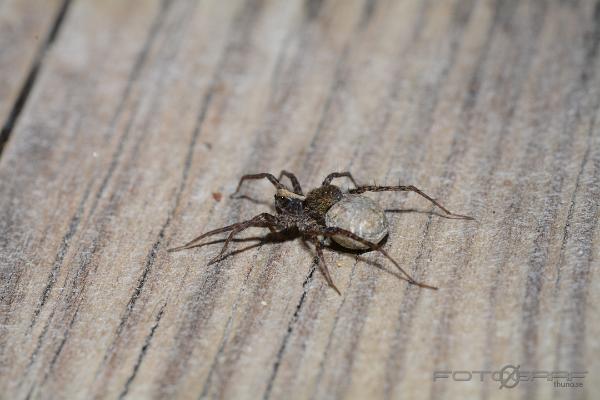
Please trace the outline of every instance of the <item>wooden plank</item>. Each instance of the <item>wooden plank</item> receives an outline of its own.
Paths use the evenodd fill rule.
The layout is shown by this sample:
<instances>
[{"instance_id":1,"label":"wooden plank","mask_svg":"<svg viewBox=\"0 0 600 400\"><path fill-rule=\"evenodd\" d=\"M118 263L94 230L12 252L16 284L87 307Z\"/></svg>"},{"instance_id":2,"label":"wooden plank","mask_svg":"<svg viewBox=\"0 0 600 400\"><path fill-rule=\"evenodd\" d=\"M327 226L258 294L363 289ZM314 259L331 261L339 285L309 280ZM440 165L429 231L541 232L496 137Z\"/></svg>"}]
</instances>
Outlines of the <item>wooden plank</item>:
<instances>
[{"instance_id":1,"label":"wooden plank","mask_svg":"<svg viewBox=\"0 0 600 400\"><path fill-rule=\"evenodd\" d=\"M0 119L1 123L0 140L0 152L8 137L21 109L25 102L27 94L34 82L41 61L45 52L57 34L60 23L65 12L68 1L52 0L41 2L33 0L7 0L0 3Z\"/></svg>"},{"instance_id":2,"label":"wooden plank","mask_svg":"<svg viewBox=\"0 0 600 400\"><path fill-rule=\"evenodd\" d=\"M600 390L600 325L595 304L600 300L600 224L600 91L600 2L416 1L147 1L143 3L85 0L72 3L54 46L47 53L25 108L0 159L0 392L7 398L477 398L593 398ZM266 182L247 183L242 190L255 200L229 199L241 174L285 169L296 172L306 189L316 185L331 171L350 170L362 183L416 184L455 211L475 215L477 222L445 219L416 195L373 194L388 211L392 231L384 248L419 279L441 287L436 291L415 288L398 279L382 256L325 251L340 297L328 287L313 263L314 253L298 240L281 243L236 242L236 249L249 248L212 265L205 265L220 249L219 243L179 253L165 252L200 233L268 211L274 188ZM433 382L434 370L498 370L509 364L528 370L588 371L582 388L557 388L544 379L501 390L494 380L462 382L447 378ZM256 228L245 237L263 234Z\"/></svg>"}]
</instances>

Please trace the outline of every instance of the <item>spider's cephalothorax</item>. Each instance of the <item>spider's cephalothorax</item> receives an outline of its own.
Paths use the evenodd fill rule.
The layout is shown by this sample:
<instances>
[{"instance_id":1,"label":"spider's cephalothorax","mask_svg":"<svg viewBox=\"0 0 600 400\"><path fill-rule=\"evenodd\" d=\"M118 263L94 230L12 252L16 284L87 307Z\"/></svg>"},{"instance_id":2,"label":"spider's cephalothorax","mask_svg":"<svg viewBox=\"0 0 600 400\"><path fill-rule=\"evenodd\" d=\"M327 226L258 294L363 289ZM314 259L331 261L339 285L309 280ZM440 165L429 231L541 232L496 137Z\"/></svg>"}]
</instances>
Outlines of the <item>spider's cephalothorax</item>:
<instances>
[{"instance_id":1,"label":"spider's cephalothorax","mask_svg":"<svg viewBox=\"0 0 600 400\"><path fill-rule=\"evenodd\" d=\"M340 293L332 280L323 256L323 238L331 238L343 246L352 249L367 249L379 251L396 266L408 282L425 288L436 289L435 287L415 281L378 243L387 235L387 220L380 207L373 201L360 195L365 192L398 191L412 191L424 197L441 209L450 217L465 219L474 219L467 216L452 213L432 198L414 186L358 186L349 172L332 173L327 176L320 187L313 189L305 196L295 175L283 170L278 178L268 173L245 175L240 179L238 186L232 197L236 195L245 180L258 179L267 179L276 187L275 202L276 214L262 213L249 220L207 232L184 245L170 250L177 251L197 246L201 240L209 236L225 232L229 233L220 252L211 262L219 261L223 256L231 241L237 234L250 227L268 228L273 233L296 228L302 238L314 244L320 269L329 285ZM353 183L354 187L345 192L331 183L333 178L346 177ZM293 187L289 188L280 182L285 175L290 181Z\"/></svg>"},{"instance_id":2,"label":"spider's cephalothorax","mask_svg":"<svg viewBox=\"0 0 600 400\"><path fill-rule=\"evenodd\" d=\"M283 188L278 188L275 196L275 208L278 214L295 215L302 215L304 212L305 204L305 196L300 195Z\"/></svg>"}]
</instances>

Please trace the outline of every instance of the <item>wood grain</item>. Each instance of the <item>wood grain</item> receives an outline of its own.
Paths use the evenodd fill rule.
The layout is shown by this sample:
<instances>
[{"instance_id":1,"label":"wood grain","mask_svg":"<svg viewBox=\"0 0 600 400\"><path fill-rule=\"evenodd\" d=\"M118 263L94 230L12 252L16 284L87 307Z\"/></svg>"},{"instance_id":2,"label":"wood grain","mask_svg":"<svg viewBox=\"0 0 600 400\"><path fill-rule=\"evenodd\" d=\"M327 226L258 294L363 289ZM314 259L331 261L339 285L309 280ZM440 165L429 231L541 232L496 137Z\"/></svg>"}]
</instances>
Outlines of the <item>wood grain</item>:
<instances>
[{"instance_id":1,"label":"wood grain","mask_svg":"<svg viewBox=\"0 0 600 400\"><path fill-rule=\"evenodd\" d=\"M65 11L68 1L52 0L41 2L33 0L7 0L0 3L0 120L3 124L0 128L0 153L14 126L22 108L25 104L47 50L55 39Z\"/></svg>"},{"instance_id":2,"label":"wood grain","mask_svg":"<svg viewBox=\"0 0 600 400\"><path fill-rule=\"evenodd\" d=\"M0 160L0 398L177 398L278 399L595 398L600 391L600 277L600 124L600 1L452 1L382 0L232 1L152 0L141 2L79 0L65 3L58 34L41 56L39 69ZM477 217L477 223L445 219L416 195L382 193L371 196L388 210L391 234L384 248L419 279L440 287L438 292L407 286L377 253L345 254L331 250L325 253L341 297L328 287L315 266L313 250L297 240L283 243L235 242L237 253L216 264L205 265L221 249L218 243L179 253L165 252L202 232L269 211L273 188L266 182L247 183L242 190L254 200L229 199L241 174L293 170L307 189L318 184L328 172L350 170L361 183L415 184L453 210ZM588 371L582 388L555 388L550 381L524 382L510 390L491 380L464 382L431 379L435 370L497 370L508 364L527 370ZM2 96L1 109L11 109L19 95ZM261 230L249 230L247 238L263 235Z\"/></svg>"}]
</instances>

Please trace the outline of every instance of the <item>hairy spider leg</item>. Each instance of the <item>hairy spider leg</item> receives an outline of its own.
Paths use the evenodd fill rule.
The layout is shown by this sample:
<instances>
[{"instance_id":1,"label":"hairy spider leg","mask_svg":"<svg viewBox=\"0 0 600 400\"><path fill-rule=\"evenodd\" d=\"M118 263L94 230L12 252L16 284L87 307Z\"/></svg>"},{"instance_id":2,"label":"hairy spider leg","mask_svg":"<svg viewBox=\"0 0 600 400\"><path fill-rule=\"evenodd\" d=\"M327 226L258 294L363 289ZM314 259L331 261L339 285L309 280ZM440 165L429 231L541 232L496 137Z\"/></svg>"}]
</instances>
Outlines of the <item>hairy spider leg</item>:
<instances>
[{"instance_id":1,"label":"hairy spider leg","mask_svg":"<svg viewBox=\"0 0 600 400\"><path fill-rule=\"evenodd\" d=\"M268 228L272 233L276 233L275 227L277 226L278 218L268 213L262 213L249 220L236 224L237 226L230 232L225 241L225 242L220 251L219 254L209 261L209 265L214 263L218 261L222 258L230 243L235 236L243 231L248 228L253 227L257 227Z\"/></svg>"},{"instance_id":2,"label":"hairy spider leg","mask_svg":"<svg viewBox=\"0 0 600 400\"><path fill-rule=\"evenodd\" d=\"M288 178L291 182L293 187L294 194L295 193L299 195L303 195L303 192L300 184L298 179L297 178L294 174L288 171L284 170L282 170L279 175L278 180L281 181L284 176Z\"/></svg>"},{"instance_id":3,"label":"hairy spider leg","mask_svg":"<svg viewBox=\"0 0 600 400\"><path fill-rule=\"evenodd\" d=\"M347 230L335 227L320 227L316 229L312 229L306 233L312 235L310 236L321 235L327 237L340 236L344 236L367 246L372 250L378 251L391 261L404 276L406 276L406 280L411 284L417 285L417 286L430 289L437 290L437 287L436 287L423 283L417 281L400 266L399 263L377 244L370 242Z\"/></svg>"},{"instance_id":4,"label":"hairy spider leg","mask_svg":"<svg viewBox=\"0 0 600 400\"><path fill-rule=\"evenodd\" d=\"M267 179L278 189L286 189L284 185L280 183L278 179L273 175L269 173L259 173L257 174L248 174L241 177L237 187L234 193L229 197L235 197L239 191L242 185L245 180L250 180Z\"/></svg>"},{"instance_id":5,"label":"hairy spider leg","mask_svg":"<svg viewBox=\"0 0 600 400\"><path fill-rule=\"evenodd\" d=\"M354 189L350 189L348 193L357 194L368 192L398 191L411 191L416 193L425 198L431 202L442 210L448 215L460 219L475 220L475 218L469 216L452 213L438 202L415 186L409 185L411 186L361 186Z\"/></svg>"},{"instance_id":6,"label":"hairy spider leg","mask_svg":"<svg viewBox=\"0 0 600 400\"><path fill-rule=\"evenodd\" d=\"M229 231L233 231L246 224L250 223L251 224L242 229L252 226L252 223L256 223L260 222L259 217L266 219L265 215L269 215L269 217L277 218L267 213L263 213L258 215L251 219L246 221L237 223L213 230L205 233L197 237L185 244L181 246L173 248L166 250L169 252L174 252L191 248L197 246L200 241L205 238L210 236ZM264 226L271 230L271 232L276 233L274 222L271 226Z\"/></svg>"},{"instance_id":7,"label":"hairy spider leg","mask_svg":"<svg viewBox=\"0 0 600 400\"><path fill-rule=\"evenodd\" d=\"M174 252L183 250L188 249L194 247L203 239L210 236L221 233L229 231L235 228L239 224L237 223L217 229L204 233L185 244L179 247L171 248L166 251L170 252Z\"/></svg>"},{"instance_id":8,"label":"hairy spider leg","mask_svg":"<svg viewBox=\"0 0 600 400\"><path fill-rule=\"evenodd\" d=\"M355 187L359 187L359 185L358 185L353 177L350 172L334 172L330 174L323 180L322 186L325 186L331 184L332 180L335 178L345 177L347 178L353 183Z\"/></svg>"},{"instance_id":9,"label":"hairy spider leg","mask_svg":"<svg viewBox=\"0 0 600 400\"><path fill-rule=\"evenodd\" d=\"M312 237L311 240L314 244L318 259L319 268L329 286L333 288L340 296L341 293L334 283L330 275L330 273L325 261L323 251L322 249L323 247L322 243L316 237Z\"/></svg>"}]
</instances>

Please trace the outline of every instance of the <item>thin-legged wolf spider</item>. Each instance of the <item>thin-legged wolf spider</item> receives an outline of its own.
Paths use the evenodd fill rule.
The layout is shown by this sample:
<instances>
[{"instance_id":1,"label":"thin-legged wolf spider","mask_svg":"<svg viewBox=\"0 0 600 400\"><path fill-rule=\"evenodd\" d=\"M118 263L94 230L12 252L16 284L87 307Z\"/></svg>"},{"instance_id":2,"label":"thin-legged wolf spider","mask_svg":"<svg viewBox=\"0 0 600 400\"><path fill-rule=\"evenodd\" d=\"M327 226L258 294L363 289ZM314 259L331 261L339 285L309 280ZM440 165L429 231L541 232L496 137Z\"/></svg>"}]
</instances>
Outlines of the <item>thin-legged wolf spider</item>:
<instances>
[{"instance_id":1,"label":"thin-legged wolf spider","mask_svg":"<svg viewBox=\"0 0 600 400\"><path fill-rule=\"evenodd\" d=\"M182 246L168 250L177 251L197 246L201 240L207 237L225 232L229 233L219 254L211 260L211 263L221 259L233 238L238 234L248 228L253 227L267 228L275 234L285 231L296 230L304 240L311 242L315 247L319 267L328 284L340 295L340 292L333 282L323 256L323 242L320 238L339 238L356 243L356 247L345 244L345 247L375 250L382 254L393 263L409 283L422 287L434 290L438 288L417 281L400 266L379 244L364 239L351 230L329 225L327 212L346 197L357 196L365 192L412 191L427 199L450 217L473 220L472 217L452 213L435 200L414 186L395 186L357 185L350 172L335 172L328 175L320 186L304 195L300 183L294 174L284 170L278 178L269 173L250 174L242 176L236 190L231 196L235 198L245 180L268 179L276 188L274 205L277 214L262 213L248 220L206 232ZM355 187L345 193L337 186L331 184L333 179L343 177L349 179ZM366 214L360 210L354 210L352 216L359 219ZM291 188L286 187L281 181L284 176L291 181ZM387 233L387 220L384 219L385 225L380 229L385 229L384 237ZM368 198L369 203L379 207Z\"/></svg>"}]
</instances>

